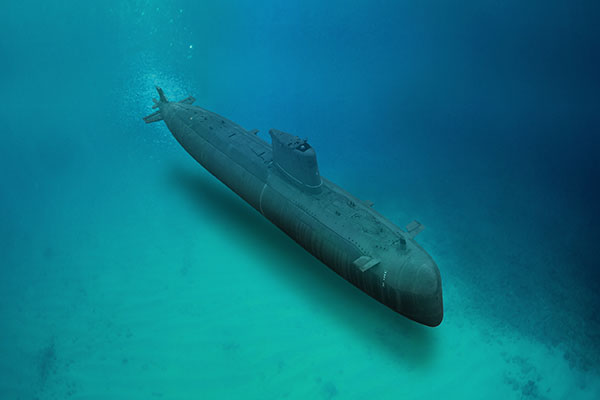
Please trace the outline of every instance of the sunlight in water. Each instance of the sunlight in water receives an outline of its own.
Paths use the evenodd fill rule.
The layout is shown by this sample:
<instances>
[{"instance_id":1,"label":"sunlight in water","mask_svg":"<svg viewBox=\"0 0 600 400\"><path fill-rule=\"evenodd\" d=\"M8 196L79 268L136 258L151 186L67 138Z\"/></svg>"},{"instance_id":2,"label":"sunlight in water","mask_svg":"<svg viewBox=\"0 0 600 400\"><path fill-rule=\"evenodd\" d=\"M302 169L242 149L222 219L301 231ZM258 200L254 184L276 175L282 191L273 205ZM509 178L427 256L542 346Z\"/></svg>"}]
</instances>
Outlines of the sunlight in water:
<instances>
[{"instance_id":1,"label":"sunlight in water","mask_svg":"<svg viewBox=\"0 0 600 400\"><path fill-rule=\"evenodd\" d=\"M597 109L599 59L591 49L600 48L597 7L571 2L450 2L434 0L427 7L411 2L283 1L114 1L93 5L81 2L43 3L27 0L3 4L0 76L3 89L0 209L0 399L473 399L600 399L600 332L597 254L599 216L597 195L600 118ZM185 152L162 121L145 125L143 117L150 114L158 85L172 102L195 96L195 103L269 139L269 127L308 138L318 157L319 172L401 227L416 219L427 228L415 239L439 265L443 285L444 321L435 329L416 324L383 306L335 274L214 177Z\"/></svg>"}]
</instances>

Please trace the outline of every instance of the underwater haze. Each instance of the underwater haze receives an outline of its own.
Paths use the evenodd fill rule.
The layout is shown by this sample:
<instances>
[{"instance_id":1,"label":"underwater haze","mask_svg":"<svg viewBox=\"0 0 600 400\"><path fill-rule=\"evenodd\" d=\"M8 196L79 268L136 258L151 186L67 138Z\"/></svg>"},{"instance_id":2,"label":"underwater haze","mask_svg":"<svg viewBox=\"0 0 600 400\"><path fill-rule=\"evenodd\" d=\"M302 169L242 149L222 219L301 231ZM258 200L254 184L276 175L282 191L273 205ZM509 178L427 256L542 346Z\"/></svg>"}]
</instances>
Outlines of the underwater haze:
<instances>
[{"instance_id":1,"label":"underwater haze","mask_svg":"<svg viewBox=\"0 0 600 400\"><path fill-rule=\"evenodd\" d=\"M600 184L600 6L595 1L371 1L44 1L4 2L0 38L0 85L2 89L0 167L0 399L468 399L600 399L600 266L598 261ZM146 125L141 118L150 113L156 84L173 100L195 96L196 104L224 116L267 139L271 127L306 138L316 150L322 175L361 199L373 201L375 209L402 228L415 218L427 227L416 239L434 258L442 274L445 319L437 329L419 325L386 308L332 272L203 169L177 143L162 122Z\"/></svg>"}]
</instances>

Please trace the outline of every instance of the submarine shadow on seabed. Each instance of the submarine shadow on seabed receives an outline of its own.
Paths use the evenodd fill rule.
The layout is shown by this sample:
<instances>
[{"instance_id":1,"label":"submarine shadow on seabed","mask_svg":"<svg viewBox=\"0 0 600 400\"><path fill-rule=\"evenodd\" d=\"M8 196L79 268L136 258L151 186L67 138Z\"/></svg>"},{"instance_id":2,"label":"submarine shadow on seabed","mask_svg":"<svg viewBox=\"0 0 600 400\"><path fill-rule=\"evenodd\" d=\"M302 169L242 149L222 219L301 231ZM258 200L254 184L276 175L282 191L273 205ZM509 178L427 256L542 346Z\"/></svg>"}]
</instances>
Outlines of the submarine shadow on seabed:
<instances>
[{"instance_id":1,"label":"submarine shadow on seabed","mask_svg":"<svg viewBox=\"0 0 600 400\"><path fill-rule=\"evenodd\" d=\"M274 253L276 258L290 260L287 265L264 263L265 267L272 269L271 273L284 279L286 284L307 296L322 312L330 312L331 316L356 334L367 343L380 348L383 352L399 361L415 366L426 367L435 356L438 338L437 330L416 323L397 314L368 296L340 277L305 250L215 178L205 171L194 170L178 165L173 165L167 176L170 185L183 192L195 206L205 211L207 207L212 210L217 218L236 228L235 235L241 237L240 245L255 249L264 248L265 258Z\"/></svg>"}]
</instances>

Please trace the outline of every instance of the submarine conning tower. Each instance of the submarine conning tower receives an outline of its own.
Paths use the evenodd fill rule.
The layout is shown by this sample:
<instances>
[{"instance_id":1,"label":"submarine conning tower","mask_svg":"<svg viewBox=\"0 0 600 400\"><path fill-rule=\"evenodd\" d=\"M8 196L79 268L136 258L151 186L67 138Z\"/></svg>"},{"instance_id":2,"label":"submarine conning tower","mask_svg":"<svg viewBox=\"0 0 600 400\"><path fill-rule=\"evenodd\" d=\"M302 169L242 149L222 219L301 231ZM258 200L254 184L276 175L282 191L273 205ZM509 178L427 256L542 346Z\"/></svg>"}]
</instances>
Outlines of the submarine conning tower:
<instances>
[{"instance_id":1,"label":"submarine conning tower","mask_svg":"<svg viewBox=\"0 0 600 400\"><path fill-rule=\"evenodd\" d=\"M272 140L272 153L273 163L284 176L301 188L312 193L317 193L321 190L322 182L317 163L316 154L315 150L309 145L307 141L291 134L280 131L272 128L269 132Z\"/></svg>"}]
</instances>

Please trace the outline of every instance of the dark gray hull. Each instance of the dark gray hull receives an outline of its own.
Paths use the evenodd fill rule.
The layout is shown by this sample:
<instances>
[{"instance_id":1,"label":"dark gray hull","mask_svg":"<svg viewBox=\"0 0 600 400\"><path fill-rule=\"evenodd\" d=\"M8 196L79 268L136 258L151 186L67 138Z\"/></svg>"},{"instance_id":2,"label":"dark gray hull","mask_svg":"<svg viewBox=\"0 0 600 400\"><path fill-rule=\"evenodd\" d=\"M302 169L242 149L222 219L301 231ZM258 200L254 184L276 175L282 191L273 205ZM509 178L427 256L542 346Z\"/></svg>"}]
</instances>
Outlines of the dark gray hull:
<instances>
[{"instance_id":1,"label":"dark gray hull","mask_svg":"<svg viewBox=\"0 0 600 400\"><path fill-rule=\"evenodd\" d=\"M160 111L146 118L147 123L163 119L175 138L189 154L211 173L308 251L341 276L380 302L401 314L420 323L431 326L439 326L443 317L442 287L439 270L429 255L405 232L377 213L368 205L327 180L319 177L316 171L318 185L303 186L281 166L282 162L273 162L273 147L253 133L218 115L190 104L169 102L165 99L158 104Z\"/></svg>"}]
</instances>

